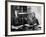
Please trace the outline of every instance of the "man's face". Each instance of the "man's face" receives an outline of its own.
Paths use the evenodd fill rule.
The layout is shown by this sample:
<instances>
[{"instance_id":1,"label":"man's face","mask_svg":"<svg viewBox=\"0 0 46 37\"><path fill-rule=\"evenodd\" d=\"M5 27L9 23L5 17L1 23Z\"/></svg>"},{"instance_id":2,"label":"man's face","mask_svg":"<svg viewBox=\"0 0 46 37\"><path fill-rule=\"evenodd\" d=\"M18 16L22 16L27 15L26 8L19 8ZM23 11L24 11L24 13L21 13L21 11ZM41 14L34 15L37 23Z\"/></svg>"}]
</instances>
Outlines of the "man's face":
<instances>
[{"instance_id":1,"label":"man's face","mask_svg":"<svg viewBox=\"0 0 46 37\"><path fill-rule=\"evenodd\" d=\"M31 22L32 21L32 17L31 12L28 16L28 20L29 18Z\"/></svg>"},{"instance_id":2,"label":"man's face","mask_svg":"<svg viewBox=\"0 0 46 37\"><path fill-rule=\"evenodd\" d=\"M33 12L31 15L32 18L36 16L35 15Z\"/></svg>"},{"instance_id":3,"label":"man's face","mask_svg":"<svg viewBox=\"0 0 46 37\"><path fill-rule=\"evenodd\" d=\"M36 16L34 15L36 14L32 13L30 14L29 14L28 18L31 19Z\"/></svg>"}]
</instances>

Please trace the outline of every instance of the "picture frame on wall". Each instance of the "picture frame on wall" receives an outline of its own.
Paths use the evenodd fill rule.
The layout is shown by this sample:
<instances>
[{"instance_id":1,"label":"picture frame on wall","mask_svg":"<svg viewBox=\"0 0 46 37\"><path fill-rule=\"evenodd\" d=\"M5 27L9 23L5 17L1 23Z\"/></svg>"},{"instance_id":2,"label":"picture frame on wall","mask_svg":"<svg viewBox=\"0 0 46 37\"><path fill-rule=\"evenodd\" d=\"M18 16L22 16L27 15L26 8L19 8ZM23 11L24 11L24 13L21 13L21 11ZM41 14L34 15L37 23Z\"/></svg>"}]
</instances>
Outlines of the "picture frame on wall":
<instances>
[{"instance_id":1,"label":"picture frame on wall","mask_svg":"<svg viewBox=\"0 0 46 37\"><path fill-rule=\"evenodd\" d=\"M20 1L5 1L5 36L15 36L28 35L34 35L41 34L45 34L45 3L43 2L34 2Z\"/></svg>"}]
</instances>

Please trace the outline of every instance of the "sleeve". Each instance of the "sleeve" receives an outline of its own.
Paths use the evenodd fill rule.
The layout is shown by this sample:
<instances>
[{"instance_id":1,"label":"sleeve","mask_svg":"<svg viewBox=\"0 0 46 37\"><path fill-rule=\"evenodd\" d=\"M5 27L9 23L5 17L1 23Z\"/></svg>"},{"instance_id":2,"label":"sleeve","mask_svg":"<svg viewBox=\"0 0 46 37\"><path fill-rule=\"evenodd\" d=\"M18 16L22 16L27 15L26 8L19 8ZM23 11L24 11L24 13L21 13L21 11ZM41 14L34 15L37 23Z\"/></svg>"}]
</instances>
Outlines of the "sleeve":
<instances>
[{"instance_id":1,"label":"sleeve","mask_svg":"<svg viewBox=\"0 0 46 37\"><path fill-rule=\"evenodd\" d=\"M38 19L36 19L36 22L38 26L39 24Z\"/></svg>"}]
</instances>

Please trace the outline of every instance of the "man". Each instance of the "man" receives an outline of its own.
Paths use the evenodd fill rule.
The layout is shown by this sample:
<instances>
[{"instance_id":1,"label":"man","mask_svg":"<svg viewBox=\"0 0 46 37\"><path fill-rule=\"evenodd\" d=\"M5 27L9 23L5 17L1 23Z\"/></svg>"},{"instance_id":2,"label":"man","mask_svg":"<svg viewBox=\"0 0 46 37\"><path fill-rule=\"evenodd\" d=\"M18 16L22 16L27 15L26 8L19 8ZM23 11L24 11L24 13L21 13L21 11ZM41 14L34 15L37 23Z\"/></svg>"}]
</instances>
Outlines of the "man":
<instances>
[{"instance_id":1,"label":"man","mask_svg":"<svg viewBox=\"0 0 46 37\"><path fill-rule=\"evenodd\" d=\"M35 17L35 13L33 12L31 13L29 13L28 16L28 24L27 24L29 27L29 29L35 30L35 27L39 25L38 19Z\"/></svg>"}]
</instances>

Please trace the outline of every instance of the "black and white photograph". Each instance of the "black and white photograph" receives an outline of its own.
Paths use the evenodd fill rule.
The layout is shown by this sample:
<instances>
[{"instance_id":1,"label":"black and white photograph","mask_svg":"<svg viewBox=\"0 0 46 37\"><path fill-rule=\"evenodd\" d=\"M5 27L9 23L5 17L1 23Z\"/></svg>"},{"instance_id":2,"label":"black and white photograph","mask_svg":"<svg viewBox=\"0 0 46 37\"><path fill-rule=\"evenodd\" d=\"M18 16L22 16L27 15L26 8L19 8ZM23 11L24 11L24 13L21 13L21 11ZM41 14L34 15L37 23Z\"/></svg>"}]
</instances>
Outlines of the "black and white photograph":
<instances>
[{"instance_id":1,"label":"black and white photograph","mask_svg":"<svg viewBox=\"0 0 46 37\"><path fill-rule=\"evenodd\" d=\"M39 21L42 20L40 19L41 18L41 15L40 14L41 14L40 12L41 12L41 7L40 6L15 6L15 5L11 5L11 31L31 31L32 30L33 31L33 30L40 30L42 28L39 26L41 22ZM35 11L31 12L32 8L34 9ZM37 11L35 12L35 11ZM36 14L38 14L36 15ZM37 16L38 15L38 16Z\"/></svg>"},{"instance_id":2,"label":"black and white photograph","mask_svg":"<svg viewBox=\"0 0 46 37\"><path fill-rule=\"evenodd\" d=\"M7 14L8 12L7 18L8 16L7 21L8 21L7 24L7 29L8 35L13 35L26 34L31 34L44 33L44 3L40 4L41 3L37 4L39 3L29 3L17 2L8 2L7 5L8 3L7 8Z\"/></svg>"}]
</instances>

